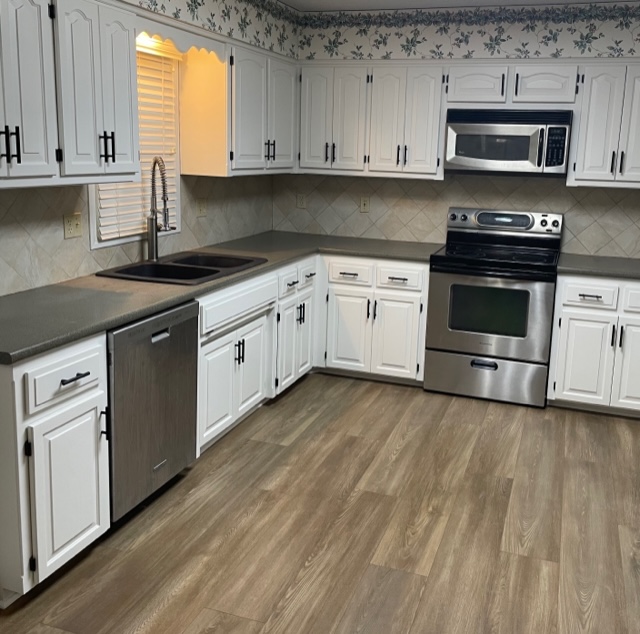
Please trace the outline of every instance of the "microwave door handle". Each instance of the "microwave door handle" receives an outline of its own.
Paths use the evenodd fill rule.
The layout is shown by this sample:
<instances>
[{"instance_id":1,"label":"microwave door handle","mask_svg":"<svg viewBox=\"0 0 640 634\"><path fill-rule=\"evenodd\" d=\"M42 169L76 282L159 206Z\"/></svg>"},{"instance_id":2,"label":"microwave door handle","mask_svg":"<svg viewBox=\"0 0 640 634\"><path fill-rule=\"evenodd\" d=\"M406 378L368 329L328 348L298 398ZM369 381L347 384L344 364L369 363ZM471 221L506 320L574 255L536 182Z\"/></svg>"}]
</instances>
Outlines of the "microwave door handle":
<instances>
[{"instance_id":1,"label":"microwave door handle","mask_svg":"<svg viewBox=\"0 0 640 634\"><path fill-rule=\"evenodd\" d=\"M545 137L545 128L541 128L539 134L538 146L537 163L537 168L542 168L543 165L543 161L545 153L545 147L544 143ZM542 171L542 169L539 170Z\"/></svg>"}]
</instances>

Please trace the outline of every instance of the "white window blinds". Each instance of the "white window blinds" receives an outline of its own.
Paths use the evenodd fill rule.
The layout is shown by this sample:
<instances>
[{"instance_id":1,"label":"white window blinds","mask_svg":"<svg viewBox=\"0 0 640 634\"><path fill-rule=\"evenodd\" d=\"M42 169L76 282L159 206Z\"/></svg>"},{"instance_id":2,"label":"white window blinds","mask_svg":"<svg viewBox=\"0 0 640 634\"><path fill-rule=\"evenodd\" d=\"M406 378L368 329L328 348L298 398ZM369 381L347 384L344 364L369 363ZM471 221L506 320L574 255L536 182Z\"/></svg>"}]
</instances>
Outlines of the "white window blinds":
<instances>
[{"instance_id":1,"label":"white window blinds","mask_svg":"<svg viewBox=\"0 0 640 634\"><path fill-rule=\"evenodd\" d=\"M177 86L178 60L137 51L137 73L142 183L125 183L103 184L97 187L96 237L99 243L134 236L145 232L150 203L151 164L154 156L161 156L166 164L171 225L179 227L179 180ZM162 210L161 187L158 172L157 179L158 209Z\"/></svg>"}]
</instances>

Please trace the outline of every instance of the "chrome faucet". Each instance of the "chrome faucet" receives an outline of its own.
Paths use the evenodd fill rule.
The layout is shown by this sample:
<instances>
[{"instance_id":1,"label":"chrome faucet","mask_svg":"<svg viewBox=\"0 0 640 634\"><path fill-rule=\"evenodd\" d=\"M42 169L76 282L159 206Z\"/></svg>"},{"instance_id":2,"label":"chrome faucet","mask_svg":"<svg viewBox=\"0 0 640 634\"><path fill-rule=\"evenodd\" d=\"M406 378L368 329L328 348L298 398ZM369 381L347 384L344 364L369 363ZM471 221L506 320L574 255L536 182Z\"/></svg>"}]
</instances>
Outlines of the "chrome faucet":
<instances>
[{"instance_id":1,"label":"chrome faucet","mask_svg":"<svg viewBox=\"0 0 640 634\"><path fill-rule=\"evenodd\" d=\"M167 190L166 168L164 161L159 155L153 158L151 170L151 191L150 214L147 219L148 260L155 261L158 259L158 231L169 231L175 229L169 225L168 195ZM158 215L156 185L156 168L159 169L161 181L163 206L162 215L162 221L158 221Z\"/></svg>"}]
</instances>

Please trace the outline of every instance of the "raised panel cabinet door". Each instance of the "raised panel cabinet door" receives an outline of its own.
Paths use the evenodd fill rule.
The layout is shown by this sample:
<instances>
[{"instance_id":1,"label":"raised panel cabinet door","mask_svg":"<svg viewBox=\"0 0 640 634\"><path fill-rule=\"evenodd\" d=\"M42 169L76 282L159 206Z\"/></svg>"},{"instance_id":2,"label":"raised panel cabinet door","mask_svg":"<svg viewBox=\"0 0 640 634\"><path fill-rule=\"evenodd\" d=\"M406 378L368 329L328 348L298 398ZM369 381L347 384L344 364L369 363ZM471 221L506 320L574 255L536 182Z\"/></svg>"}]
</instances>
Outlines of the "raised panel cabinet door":
<instances>
[{"instance_id":1,"label":"raised panel cabinet door","mask_svg":"<svg viewBox=\"0 0 640 634\"><path fill-rule=\"evenodd\" d=\"M615 361L613 385L611 401L611 406L636 410L640 410L640 321L621 317L619 323Z\"/></svg>"},{"instance_id":2,"label":"raised panel cabinet door","mask_svg":"<svg viewBox=\"0 0 640 634\"><path fill-rule=\"evenodd\" d=\"M328 323L327 330L327 367L331 367L364 372L369 372L371 363L371 339L372 325L373 291L334 287L329 289Z\"/></svg>"},{"instance_id":3,"label":"raised panel cabinet door","mask_svg":"<svg viewBox=\"0 0 640 634\"><path fill-rule=\"evenodd\" d=\"M333 141L332 151L332 169L349 170L364 170L364 161L366 118L366 103L367 89L366 78L367 72L365 68L359 67L337 67L334 73Z\"/></svg>"},{"instance_id":4,"label":"raised panel cabinet door","mask_svg":"<svg viewBox=\"0 0 640 634\"><path fill-rule=\"evenodd\" d=\"M415 379L417 374L418 332L420 313L420 295L401 291L376 292L374 298L372 348L371 373L410 379Z\"/></svg>"},{"instance_id":5,"label":"raised panel cabinet door","mask_svg":"<svg viewBox=\"0 0 640 634\"><path fill-rule=\"evenodd\" d=\"M140 170L139 153L139 140L135 16L131 14L101 5L99 9L102 72L103 84L103 120L105 130L109 136L107 140L107 150L110 154L110 158L106 165L106 173L133 173Z\"/></svg>"},{"instance_id":6,"label":"raised panel cabinet door","mask_svg":"<svg viewBox=\"0 0 640 634\"><path fill-rule=\"evenodd\" d=\"M201 447L217 437L235 421L234 378L238 364L236 360L237 352L235 332L207 343L200 352L199 387L199 442Z\"/></svg>"},{"instance_id":7,"label":"raised panel cabinet door","mask_svg":"<svg viewBox=\"0 0 640 634\"><path fill-rule=\"evenodd\" d=\"M563 311L561 324L558 357L556 397L564 400L609 406L610 402L618 316L601 315L584 312Z\"/></svg>"},{"instance_id":8,"label":"raised panel cabinet door","mask_svg":"<svg viewBox=\"0 0 640 634\"><path fill-rule=\"evenodd\" d=\"M297 370L298 346L298 322L300 310L300 303L296 295L280 303L278 310L277 337L277 376L278 380L277 393L281 393L295 382L298 377Z\"/></svg>"},{"instance_id":9,"label":"raised panel cabinet door","mask_svg":"<svg viewBox=\"0 0 640 634\"><path fill-rule=\"evenodd\" d=\"M515 81L513 93L513 102L532 103L574 103L576 98L576 91L578 71L577 65L550 65L523 65L515 67Z\"/></svg>"},{"instance_id":10,"label":"raised panel cabinet door","mask_svg":"<svg viewBox=\"0 0 640 634\"><path fill-rule=\"evenodd\" d=\"M407 72L406 68L393 67L374 67L373 73L370 139L370 156L369 171L402 172L405 154L404 147L409 141L405 140L404 129Z\"/></svg>"},{"instance_id":11,"label":"raised panel cabinet door","mask_svg":"<svg viewBox=\"0 0 640 634\"><path fill-rule=\"evenodd\" d=\"M323 169L331 167L331 146L333 138L333 104L334 82L334 69L330 67L302 68L301 106L301 134L300 143L301 153L300 166L306 168L316 168Z\"/></svg>"},{"instance_id":12,"label":"raised panel cabinet door","mask_svg":"<svg viewBox=\"0 0 640 634\"><path fill-rule=\"evenodd\" d=\"M617 152L619 143L624 96L626 69L625 65L615 66L586 66L582 110L579 127L576 174L576 180L597 180L610 181L614 180L618 158Z\"/></svg>"},{"instance_id":13,"label":"raised panel cabinet door","mask_svg":"<svg viewBox=\"0 0 640 634\"><path fill-rule=\"evenodd\" d=\"M238 365L236 390L237 398L237 413L240 417L265 399L267 386L266 332L267 320L265 315L240 328L237 332L237 340L241 345L242 362Z\"/></svg>"},{"instance_id":14,"label":"raised panel cabinet door","mask_svg":"<svg viewBox=\"0 0 640 634\"><path fill-rule=\"evenodd\" d=\"M234 61L232 77L232 99L233 107L232 130L232 145L234 156L232 163L232 169L266 169L268 152L267 143L267 56L238 48L233 48Z\"/></svg>"},{"instance_id":15,"label":"raised panel cabinet door","mask_svg":"<svg viewBox=\"0 0 640 634\"><path fill-rule=\"evenodd\" d=\"M73 404L35 423L26 429L32 446L32 456L29 460L31 472L32 532L36 565L36 581L40 582L77 554L107 530L110 526L109 503L108 441L102 432L105 428L105 422L101 412L106 408L106 394L101 391L88 398L75 400Z\"/></svg>"},{"instance_id":16,"label":"raised panel cabinet door","mask_svg":"<svg viewBox=\"0 0 640 634\"><path fill-rule=\"evenodd\" d=\"M410 67L407 72L406 113L404 137L407 148L404 172L428 174L436 174L438 170L438 158L439 136L441 116L442 79L443 69L439 67Z\"/></svg>"},{"instance_id":17,"label":"raised panel cabinet door","mask_svg":"<svg viewBox=\"0 0 640 634\"><path fill-rule=\"evenodd\" d=\"M305 293L299 293L299 301L302 308L302 322L298 326L297 378L310 371L313 365L313 356L315 329L315 323L314 314L315 308L314 293L313 289Z\"/></svg>"},{"instance_id":18,"label":"raised panel cabinet door","mask_svg":"<svg viewBox=\"0 0 640 634\"><path fill-rule=\"evenodd\" d=\"M472 103L477 102L489 102L502 103L506 102L506 87L508 66L474 66L454 66L449 70L448 95L448 102Z\"/></svg>"},{"instance_id":19,"label":"raised panel cabinet door","mask_svg":"<svg viewBox=\"0 0 640 634\"><path fill-rule=\"evenodd\" d=\"M99 137L104 134L102 85L102 75L100 58L99 5L89 0L57 0L56 36L57 68L59 88L59 117L63 154L62 171L64 175L84 175L101 174L105 172L104 150L104 143Z\"/></svg>"},{"instance_id":20,"label":"raised panel cabinet door","mask_svg":"<svg viewBox=\"0 0 640 634\"><path fill-rule=\"evenodd\" d=\"M48 3L44 0L1 0L0 5L0 33L2 73L2 94L4 98L4 117L0 116L2 127L8 126L10 131L9 142L10 152L13 156L7 166L6 158L0 159L0 170L12 177L48 177L58 173L55 152L57 141L56 103L53 33L48 11ZM0 152L5 154L6 138L4 134L0 139Z\"/></svg>"},{"instance_id":21,"label":"raised panel cabinet door","mask_svg":"<svg viewBox=\"0 0 640 634\"><path fill-rule=\"evenodd\" d=\"M296 114L298 73L295 65L290 64L269 58L269 78L268 93L269 97L268 116L268 139L271 143L269 167L281 169L294 167L297 152L296 131L297 118Z\"/></svg>"},{"instance_id":22,"label":"raised panel cabinet door","mask_svg":"<svg viewBox=\"0 0 640 634\"><path fill-rule=\"evenodd\" d=\"M640 64L627 66L626 82L619 148L620 152L620 158L618 164L618 173L615 180L631 182L640 182Z\"/></svg>"}]
</instances>

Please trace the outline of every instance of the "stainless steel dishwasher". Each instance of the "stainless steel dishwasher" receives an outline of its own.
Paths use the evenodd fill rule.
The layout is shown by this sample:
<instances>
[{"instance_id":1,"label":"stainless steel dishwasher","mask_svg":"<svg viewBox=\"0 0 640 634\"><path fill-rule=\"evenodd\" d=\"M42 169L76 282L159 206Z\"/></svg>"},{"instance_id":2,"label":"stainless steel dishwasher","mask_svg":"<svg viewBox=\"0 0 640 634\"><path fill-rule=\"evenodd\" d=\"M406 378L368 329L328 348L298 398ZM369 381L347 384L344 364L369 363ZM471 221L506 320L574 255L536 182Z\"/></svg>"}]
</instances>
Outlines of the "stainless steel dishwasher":
<instances>
[{"instance_id":1,"label":"stainless steel dishwasher","mask_svg":"<svg viewBox=\"0 0 640 634\"><path fill-rule=\"evenodd\" d=\"M109 409L108 413L110 445L111 516L113 521L120 518L195 460L197 412L198 303L192 302L112 331L108 333L109 383Z\"/></svg>"}]
</instances>

